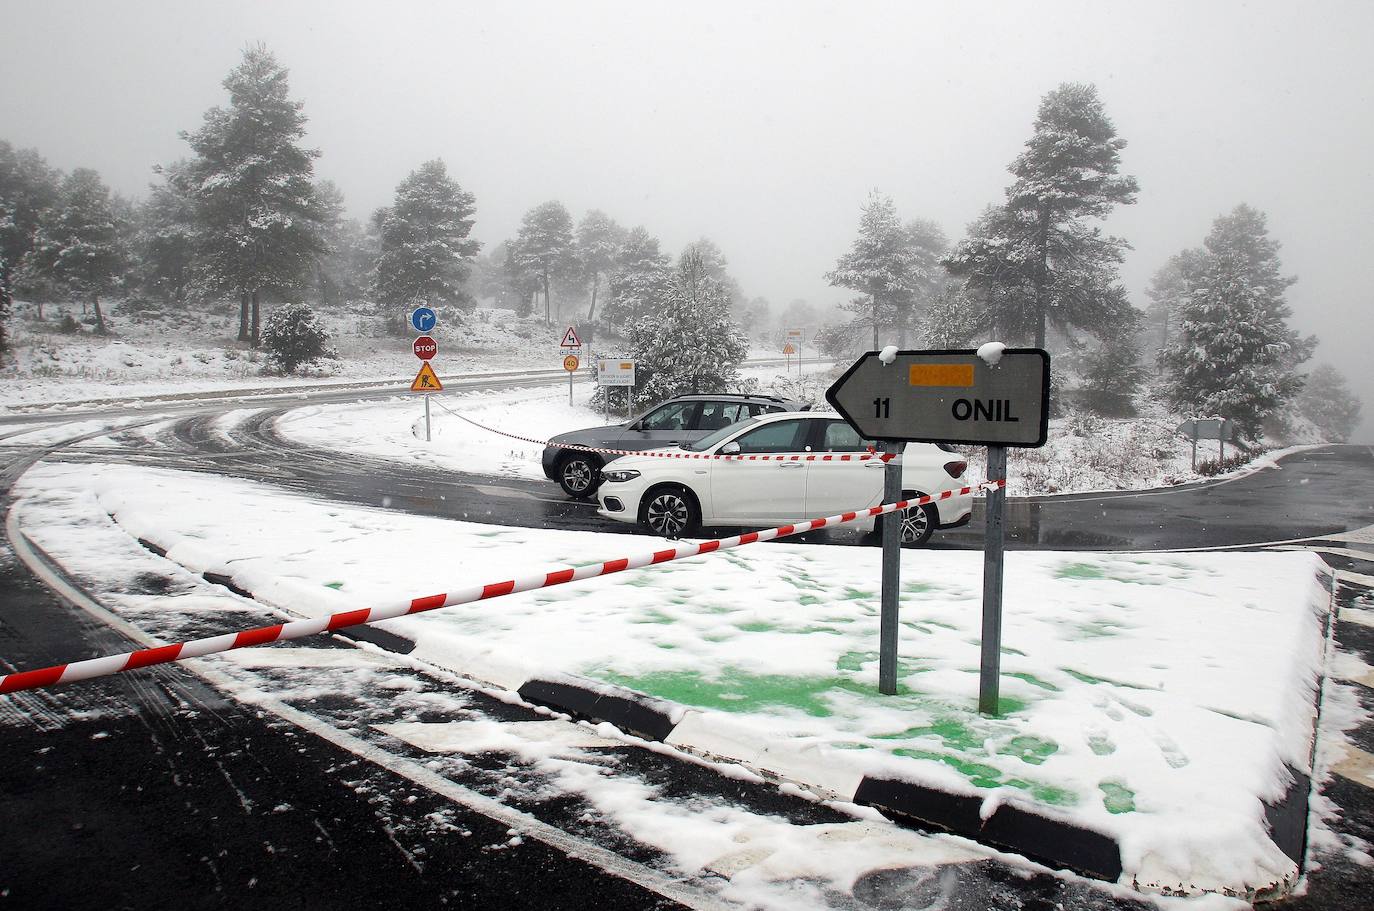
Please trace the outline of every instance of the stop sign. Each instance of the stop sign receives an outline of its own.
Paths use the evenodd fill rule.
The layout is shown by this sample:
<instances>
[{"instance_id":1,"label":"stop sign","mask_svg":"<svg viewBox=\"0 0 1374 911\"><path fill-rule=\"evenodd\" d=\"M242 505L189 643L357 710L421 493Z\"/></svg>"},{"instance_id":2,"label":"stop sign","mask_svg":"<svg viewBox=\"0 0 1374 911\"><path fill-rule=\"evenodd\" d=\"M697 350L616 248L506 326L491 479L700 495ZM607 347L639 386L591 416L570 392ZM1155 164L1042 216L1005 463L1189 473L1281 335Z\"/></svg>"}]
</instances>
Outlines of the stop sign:
<instances>
[{"instance_id":1,"label":"stop sign","mask_svg":"<svg viewBox=\"0 0 1374 911\"><path fill-rule=\"evenodd\" d=\"M413 346L415 355L422 360L428 361L436 355L437 351L437 342L431 337L426 335L415 338Z\"/></svg>"}]
</instances>

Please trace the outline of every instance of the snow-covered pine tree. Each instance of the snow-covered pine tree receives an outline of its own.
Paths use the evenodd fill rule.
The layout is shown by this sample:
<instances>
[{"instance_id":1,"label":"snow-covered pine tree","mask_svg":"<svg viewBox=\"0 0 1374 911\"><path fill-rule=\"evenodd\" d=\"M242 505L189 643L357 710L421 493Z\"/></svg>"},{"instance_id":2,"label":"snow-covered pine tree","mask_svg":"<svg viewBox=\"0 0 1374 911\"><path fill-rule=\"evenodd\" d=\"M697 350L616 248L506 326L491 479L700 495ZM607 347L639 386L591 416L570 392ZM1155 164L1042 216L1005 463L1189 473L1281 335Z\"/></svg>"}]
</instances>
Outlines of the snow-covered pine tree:
<instances>
[{"instance_id":1,"label":"snow-covered pine tree","mask_svg":"<svg viewBox=\"0 0 1374 911\"><path fill-rule=\"evenodd\" d=\"M56 203L42 213L30 252L25 257L22 266L93 305L97 334L105 335L108 331L100 301L101 295L107 294L120 284L127 266L127 253L122 244L109 190L94 170L79 168L61 182Z\"/></svg>"},{"instance_id":2,"label":"snow-covered pine tree","mask_svg":"<svg viewBox=\"0 0 1374 911\"><path fill-rule=\"evenodd\" d=\"M1316 340L1303 338L1287 325L1291 313L1283 294L1297 279L1280 274L1279 243L1269 237L1264 214L1244 204L1216 220L1200 254L1188 258L1184 271L1185 290L1177 312L1175 337L1163 354L1169 374L1169 397L1183 411L1204 416L1231 418L1243 439L1258 440L1265 419L1279 411L1300 389L1303 381L1294 368L1309 356Z\"/></svg>"},{"instance_id":3,"label":"snow-covered pine tree","mask_svg":"<svg viewBox=\"0 0 1374 911\"><path fill-rule=\"evenodd\" d=\"M151 185L149 195L138 211L135 243L140 281L145 292L156 296L166 303L183 302L191 283L196 246L195 206L188 184L188 165L184 160L158 169L163 181Z\"/></svg>"},{"instance_id":4,"label":"snow-covered pine tree","mask_svg":"<svg viewBox=\"0 0 1374 911\"><path fill-rule=\"evenodd\" d=\"M1033 340L1036 347L1043 347L1050 324L1068 332L1076 326L1100 336L1114 331L1124 300L1115 271L1128 244L1086 223L1106 216L1117 205L1134 203L1138 187L1135 178L1119 176L1120 152L1124 146L1092 85L1063 84L1043 97L1030 139L1010 169L1016 179L1007 191L1006 205L989 211L969 229L969 237L944 261L950 272L983 298L998 329L1010 339Z\"/></svg>"},{"instance_id":5,"label":"snow-covered pine tree","mask_svg":"<svg viewBox=\"0 0 1374 911\"><path fill-rule=\"evenodd\" d=\"M515 241L511 242L511 253L520 271L537 277L544 297L545 325L552 323L551 296L551 284L555 279L565 277L576 270L576 260L574 254L573 221L566 208L559 201L549 201L531 209L524 216Z\"/></svg>"},{"instance_id":6,"label":"snow-covered pine tree","mask_svg":"<svg viewBox=\"0 0 1374 911\"><path fill-rule=\"evenodd\" d=\"M198 264L205 287L239 294L240 301L240 340L259 346L260 293L267 288L281 291L302 287L324 249L320 234L321 209L312 184L313 162L319 151L301 147L306 122L301 103L289 98L288 73L262 45L245 49L242 63L233 69L223 83L230 95L230 107L209 109L199 130L181 134L197 155L189 164L188 185L195 203L198 231Z\"/></svg>"},{"instance_id":7,"label":"snow-covered pine tree","mask_svg":"<svg viewBox=\"0 0 1374 911\"><path fill-rule=\"evenodd\" d=\"M728 391L737 379L737 368L747 354L747 339L731 319L729 293L719 281L711 277L700 252L688 248L651 314L636 321L627 334L631 357L635 358L638 384L634 390L634 403L643 408L677 395Z\"/></svg>"},{"instance_id":8,"label":"snow-covered pine tree","mask_svg":"<svg viewBox=\"0 0 1374 911\"><path fill-rule=\"evenodd\" d=\"M1172 256L1152 277L1150 284L1145 293L1151 302L1146 311L1147 327L1155 332L1158 343L1155 353L1155 360L1159 362L1160 354L1169 346L1176 316L1186 289L1185 275L1190 258L1200 255L1199 251L1186 250Z\"/></svg>"},{"instance_id":9,"label":"snow-covered pine tree","mask_svg":"<svg viewBox=\"0 0 1374 911\"><path fill-rule=\"evenodd\" d=\"M608 282L608 295L602 310L602 323L613 331L626 335L632 325L651 313L664 294L671 277L669 257L661 251L659 241L642 226L637 226L629 232L619 249Z\"/></svg>"},{"instance_id":10,"label":"snow-covered pine tree","mask_svg":"<svg viewBox=\"0 0 1374 911\"><path fill-rule=\"evenodd\" d=\"M397 186L394 205L379 216L381 251L377 262L376 289L379 304L385 313L394 313L421 304L448 304L470 309L474 301L464 288L469 269L481 245L468 237L474 221L475 203L473 195L463 190L448 174L442 159L426 162Z\"/></svg>"},{"instance_id":11,"label":"snow-covered pine tree","mask_svg":"<svg viewBox=\"0 0 1374 911\"><path fill-rule=\"evenodd\" d=\"M16 271L21 261L31 248L42 212L56 201L61 174L47 165L35 149L15 149L7 142L0 139L0 307L9 308ZM4 324L0 321L0 351L4 348ZM41 317L41 294L39 318Z\"/></svg>"},{"instance_id":12,"label":"snow-covered pine tree","mask_svg":"<svg viewBox=\"0 0 1374 911\"><path fill-rule=\"evenodd\" d=\"M1311 422L1322 434L1325 440L1335 442L1345 442L1359 423L1362 408L1360 399L1348 387L1344 376L1335 368L1328 365L1319 365L1307 376L1303 388L1294 405L1296 412Z\"/></svg>"},{"instance_id":13,"label":"snow-covered pine tree","mask_svg":"<svg viewBox=\"0 0 1374 911\"><path fill-rule=\"evenodd\" d=\"M614 265L617 253L626 236L626 231L609 216L600 210L590 210L577 225L575 240L575 255L581 278L589 284L589 305L587 319L589 323L594 321L600 289Z\"/></svg>"},{"instance_id":14,"label":"snow-covered pine tree","mask_svg":"<svg viewBox=\"0 0 1374 911\"><path fill-rule=\"evenodd\" d=\"M871 325L873 349L879 348L881 330L894 328L899 321L898 315L925 276L920 273L920 259L912 244L912 236L901 223L891 198L873 190L863 207L857 236L850 250L839 258L835 269L824 276L831 285L850 289L864 295L862 303L845 305L861 315Z\"/></svg>"}]
</instances>

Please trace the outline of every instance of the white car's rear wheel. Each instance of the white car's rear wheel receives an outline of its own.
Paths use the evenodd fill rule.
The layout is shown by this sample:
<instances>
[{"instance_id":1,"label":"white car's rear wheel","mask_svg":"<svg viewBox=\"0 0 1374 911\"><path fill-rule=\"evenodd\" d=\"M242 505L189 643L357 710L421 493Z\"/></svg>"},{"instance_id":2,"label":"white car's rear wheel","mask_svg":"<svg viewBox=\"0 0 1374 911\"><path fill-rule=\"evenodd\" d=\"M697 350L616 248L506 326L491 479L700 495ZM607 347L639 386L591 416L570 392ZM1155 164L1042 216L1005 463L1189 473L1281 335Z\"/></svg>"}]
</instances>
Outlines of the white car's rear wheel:
<instances>
[{"instance_id":1,"label":"white car's rear wheel","mask_svg":"<svg viewBox=\"0 0 1374 911\"><path fill-rule=\"evenodd\" d=\"M700 513L693 496L683 488L673 486L652 489L646 497L641 520L653 532L669 539L679 538L695 529L700 521Z\"/></svg>"},{"instance_id":2,"label":"white car's rear wheel","mask_svg":"<svg viewBox=\"0 0 1374 911\"><path fill-rule=\"evenodd\" d=\"M901 512L901 546L921 547L928 542L938 522L937 513L931 505L923 505L906 509ZM904 491L903 498L914 498L921 495L912 491Z\"/></svg>"}]
</instances>

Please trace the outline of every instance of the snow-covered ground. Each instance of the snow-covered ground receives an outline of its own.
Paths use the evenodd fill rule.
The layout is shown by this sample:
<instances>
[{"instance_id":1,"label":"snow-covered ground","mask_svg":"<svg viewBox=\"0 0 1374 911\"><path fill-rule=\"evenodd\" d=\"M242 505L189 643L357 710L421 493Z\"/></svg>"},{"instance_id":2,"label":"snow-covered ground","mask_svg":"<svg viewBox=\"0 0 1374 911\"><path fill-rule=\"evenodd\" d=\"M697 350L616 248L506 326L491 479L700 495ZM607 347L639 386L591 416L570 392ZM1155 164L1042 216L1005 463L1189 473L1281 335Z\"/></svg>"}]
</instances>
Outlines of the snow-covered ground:
<instances>
[{"instance_id":1,"label":"snow-covered ground","mask_svg":"<svg viewBox=\"0 0 1374 911\"><path fill-rule=\"evenodd\" d=\"M873 549L764 545L390 622L388 628L418 641L417 657L501 685L517 684L531 673L566 672L629 687L692 707L699 742L759 744L782 769L801 768L822 789L864 773L889 776L983 797L986 811L1007 800L1110 834L1123 845L1125 876L1160 886L1261 886L1291 874L1292 866L1266 838L1262 800L1279 798L1288 784L1284 764L1308 771L1313 693L1322 659L1320 612L1329 604L1312 554L1218 554L1157 557L1016 552L1007 556L1002 718L977 715L980 554L905 552L898 697L876 694L879 554ZM35 542L80 573L99 576L105 555L87 537L114 521L125 533L155 542L186 568L227 574L258 597L290 613L320 615L626 555L636 542L586 533L491 527L318 502L252 483L127 466L39 465L18 485L23 520Z\"/></svg>"}]
</instances>

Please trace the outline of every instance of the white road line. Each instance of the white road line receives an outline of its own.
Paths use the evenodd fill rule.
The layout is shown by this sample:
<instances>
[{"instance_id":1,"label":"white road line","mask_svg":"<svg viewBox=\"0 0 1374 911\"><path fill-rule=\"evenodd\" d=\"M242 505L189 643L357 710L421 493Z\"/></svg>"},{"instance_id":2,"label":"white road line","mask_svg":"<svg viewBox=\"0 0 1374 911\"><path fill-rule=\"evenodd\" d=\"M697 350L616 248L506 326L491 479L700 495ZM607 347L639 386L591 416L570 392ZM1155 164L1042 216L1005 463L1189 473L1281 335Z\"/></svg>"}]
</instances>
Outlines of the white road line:
<instances>
[{"instance_id":1,"label":"white road line","mask_svg":"<svg viewBox=\"0 0 1374 911\"><path fill-rule=\"evenodd\" d=\"M1339 612L1339 619L1343 621L1374 628L1374 611L1346 607L1342 607Z\"/></svg>"},{"instance_id":2,"label":"white road line","mask_svg":"<svg viewBox=\"0 0 1374 911\"><path fill-rule=\"evenodd\" d=\"M179 662L219 690L273 714L349 752L447 798L457 804L500 823L555 850L692 909L723 911L736 907L700 889L685 885L666 875L543 822L529 814L511 808L449 780L408 759L393 755L266 695L254 694L247 700L240 684L210 665L211 659L191 659ZM19 506L11 507L6 522L6 532L17 556L43 583L90 616L114 628L144 647L164 644L137 627L120 618L51 571L31 548L19 528Z\"/></svg>"}]
</instances>

